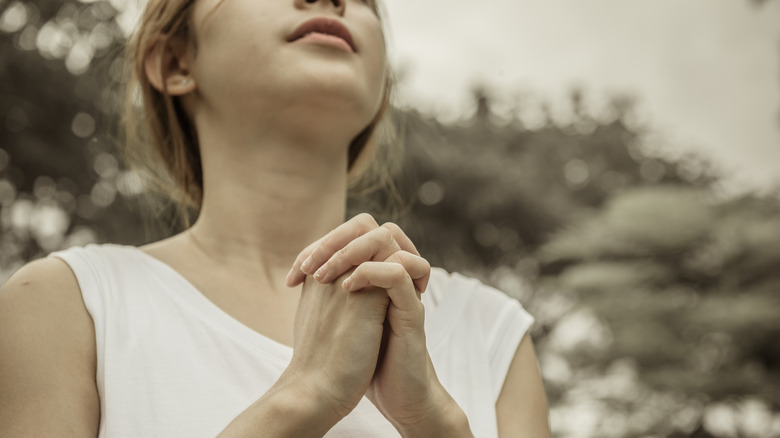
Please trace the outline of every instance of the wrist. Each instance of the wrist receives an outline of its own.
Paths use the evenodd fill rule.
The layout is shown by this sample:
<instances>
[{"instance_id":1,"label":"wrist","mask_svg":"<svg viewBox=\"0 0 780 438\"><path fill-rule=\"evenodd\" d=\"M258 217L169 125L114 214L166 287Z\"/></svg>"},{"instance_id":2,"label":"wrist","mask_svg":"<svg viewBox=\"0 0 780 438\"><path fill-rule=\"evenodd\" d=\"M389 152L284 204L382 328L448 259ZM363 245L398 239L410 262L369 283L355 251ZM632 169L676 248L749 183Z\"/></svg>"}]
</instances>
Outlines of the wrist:
<instances>
[{"instance_id":1,"label":"wrist","mask_svg":"<svg viewBox=\"0 0 780 438\"><path fill-rule=\"evenodd\" d=\"M295 426L295 436L322 436L343 418L346 414L335 408L325 394L318 390L316 386L307 384L305 379L284 374L266 394L268 401L272 406L273 411L277 418L289 419L288 423Z\"/></svg>"},{"instance_id":2,"label":"wrist","mask_svg":"<svg viewBox=\"0 0 780 438\"><path fill-rule=\"evenodd\" d=\"M456 404L454 408L440 412L435 416L430 417L427 421L413 425L408 425L404 427L399 427L399 431L403 438L427 438L440 437L444 436L454 438L473 438L467 418L464 412Z\"/></svg>"},{"instance_id":3,"label":"wrist","mask_svg":"<svg viewBox=\"0 0 780 438\"><path fill-rule=\"evenodd\" d=\"M231 421L225 429L220 433L219 437L258 436L258 435L280 437L321 438L342 418L302 385L287 376L283 375L262 397Z\"/></svg>"},{"instance_id":4,"label":"wrist","mask_svg":"<svg viewBox=\"0 0 780 438\"><path fill-rule=\"evenodd\" d=\"M445 436L454 438L463 437L473 438L466 414L442 386L437 400L431 404L425 415L417 418L413 421L409 421L402 423L397 423L396 427L403 438L427 438Z\"/></svg>"}]
</instances>

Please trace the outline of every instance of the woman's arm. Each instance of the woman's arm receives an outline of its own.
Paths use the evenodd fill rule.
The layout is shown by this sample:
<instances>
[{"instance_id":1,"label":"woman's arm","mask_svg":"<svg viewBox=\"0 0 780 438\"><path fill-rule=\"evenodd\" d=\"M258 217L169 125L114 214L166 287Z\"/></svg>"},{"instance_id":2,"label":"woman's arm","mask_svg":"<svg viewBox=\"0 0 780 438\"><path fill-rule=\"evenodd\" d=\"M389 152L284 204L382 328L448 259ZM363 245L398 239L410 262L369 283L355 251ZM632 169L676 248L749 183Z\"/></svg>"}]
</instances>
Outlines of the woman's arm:
<instances>
[{"instance_id":1,"label":"woman's arm","mask_svg":"<svg viewBox=\"0 0 780 438\"><path fill-rule=\"evenodd\" d=\"M95 378L96 358L94 329L92 321L83 303L78 284L70 268L62 260L52 258L35 261L21 268L0 290L0 436L17 437L96 437L98 433L100 410Z\"/></svg>"},{"instance_id":2,"label":"woman's arm","mask_svg":"<svg viewBox=\"0 0 780 438\"><path fill-rule=\"evenodd\" d=\"M496 405L499 437L504 438L524 437L533 438L550 438L547 402L541 376L531 337L527 334L519 345L511 364Z\"/></svg>"}]
</instances>

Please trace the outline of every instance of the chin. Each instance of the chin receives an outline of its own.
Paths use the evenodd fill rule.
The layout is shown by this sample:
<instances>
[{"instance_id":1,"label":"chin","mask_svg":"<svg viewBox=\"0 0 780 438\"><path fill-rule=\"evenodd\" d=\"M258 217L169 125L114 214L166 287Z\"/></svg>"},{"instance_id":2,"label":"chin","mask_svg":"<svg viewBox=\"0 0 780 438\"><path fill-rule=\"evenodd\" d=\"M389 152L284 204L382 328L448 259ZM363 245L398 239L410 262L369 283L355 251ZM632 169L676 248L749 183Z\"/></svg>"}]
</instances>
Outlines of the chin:
<instances>
[{"instance_id":1,"label":"chin","mask_svg":"<svg viewBox=\"0 0 780 438\"><path fill-rule=\"evenodd\" d=\"M384 81L383 75L370 76L353 64L311 62L303 66L299 64L292 68L265 70L264 74L234 76L233 81L223 81L219 106L232 118L260 117L253 123L259 122L266 128L280 128L303 135L316 136L320 135L337 136L350 142L371 123L381 103ZM247 100L248 94L255 96Z\"/></svg>"},{"instance_id":2,"label":"chin","mask_svg":"<svg viewBox=\"0 0 780 438\"><path fill-rule=\"evenodd\" d=\"M257 114L270 115L270 119L262 116L264 128L285 131L293 134L302 141L317 143L326 138L330 139L335 144L347 145L370 124L374 117L376 105L371 101L353 96L312 90L312 92L281 102L269 103L268 99L263 99L251 108L247 108L243 114Z\"/></svg>"},{"instance_id":3,"label":"chin","mask_svg":"<svg viewBox=\"0 0 780 438\"><path fill-rule=\"evenodd\" d=\"M294 71L280 80L289 92L306 96L314 96L332 101L334 105L355 106L364 111L371 112L374 107L378 106L385 80L383 70L376 69L358 63L311 59L311 62L299 63L287 71Z\"/></svg>"}]
</instances>

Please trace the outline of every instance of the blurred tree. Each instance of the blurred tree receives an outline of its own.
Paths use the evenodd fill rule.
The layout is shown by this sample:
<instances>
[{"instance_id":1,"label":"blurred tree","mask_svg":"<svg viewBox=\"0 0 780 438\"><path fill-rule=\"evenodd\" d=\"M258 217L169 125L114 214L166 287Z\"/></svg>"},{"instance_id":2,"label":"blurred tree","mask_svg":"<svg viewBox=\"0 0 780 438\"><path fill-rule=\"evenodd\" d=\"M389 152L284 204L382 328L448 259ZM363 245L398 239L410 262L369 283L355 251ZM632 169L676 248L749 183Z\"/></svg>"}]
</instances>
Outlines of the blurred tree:
<instances>
[{"instance_id":1,"label":"blurred tree","mask_svg":"<svg viewBox=\"0 0 780 438\"><path fill-rule=\"evenodd\" d=\"M417 237L433 262L449 267L462 269L478 260L487 260L489 265L511 265L532 253L559 227L589 210L600 208L610 196L629 187L663 184L682 184L694 187L705 187L717 178L715 172L705 161L694 158L679 163L654 155L643 144L642 128L633 129L628 121L633 117L633 100L622 96L614 98L603 119L586 113L582 106L583 92L575 90L572 94L573 121L559 125L550 123L538 129L528 130L519 123L498 124L490 111L489 93L477 87L474 96L478 110L472 119L450 125L444 125L413 110L394 113L395 124L400 127L406 154L398 183L404 199L411 201L409 220L416 222L411 230L422 230Z\"/></svg>"},{"instance_id":2,"label":"blurred tree","mask_svg":"<svg viewBox=\"0 0 780 438\"><path fill-rule=\"evenodd\" d=\"M4 122L0 129L0 208L2 232L0 239L0 283L24 262L64 246L93 241L113 241L121 243L137 243L148 238L138 214L129 201L138 193L138 181L122 170L116 156L116 121L121 99L122 64L117 58L125 37L117 21L123 14L111 4L120 2L97 1L90 2L39 0L34 2L17 1L4 4L0 10L0 110Z\"/></svg>"},{"instance_id":3,"label":"blurred tree","mask_svg":"<svg viewBox=\"0 0 780 438\"><path fill-rule=\"evenodd\" d=\"M559 287L577 294L584 305L605 321L612 341L604 349L574 348L562 351L572 361L604 368L628 360L642 382L652 389L687 399L691 405L701 404L696 424L687 427L694 430L704 422L707 407L749 396L776 411L780 404L780 275L780 203L777 198L744 197L740 199L720 200L706 190L675 186L658 186L628 190L612 198L606 207L586 220L571 225L542 247L540 257L544 266L554 266L558 275L547 278ZM669 426L669 418L659 418L653 430L679 434ZM767 428L762 436L774 436Z\"/></svg>"},{"instance_id":4,"label":"blurred tree","mask_svg":"<svg viewBox=\"0 0 780 438\"><path fill-rule=\"evenodd\" d=\"M497 123L490 111L489 93L476 89L477 116L448 126L413 111L393 113L404 134L406 153L398 183L404 198L410 201L407 226L424 255L435 264L480 276L511 293L523 294L510 279L519 276L535 282L536 294L522 297L537 317L536 335L556 412L565 418L589 403L602 403L603 410L590 415L623 418L625 425L618 428L613 421L595 422L592 434L571 431L572 436L645 436L651 431L670 437L727 436L711 413L741 400L778 419L780 376L778 362L780 326L780 272L780 202L777 197L721 199L711 189L719 177L713 166L694 156L675 161L657 155L646 144L646 130L635 123L632 98L617 96L601 116L587 113L582 91L572 92L572 121L565 123L548 122L538 129L525 129L521 123ZM562 299L552 291L568 291L578 304L561 313L553 309ZM757 437L777 436L767 425ZM594 392L583 398L582 390Z\"/></svg>"}]
</instances>

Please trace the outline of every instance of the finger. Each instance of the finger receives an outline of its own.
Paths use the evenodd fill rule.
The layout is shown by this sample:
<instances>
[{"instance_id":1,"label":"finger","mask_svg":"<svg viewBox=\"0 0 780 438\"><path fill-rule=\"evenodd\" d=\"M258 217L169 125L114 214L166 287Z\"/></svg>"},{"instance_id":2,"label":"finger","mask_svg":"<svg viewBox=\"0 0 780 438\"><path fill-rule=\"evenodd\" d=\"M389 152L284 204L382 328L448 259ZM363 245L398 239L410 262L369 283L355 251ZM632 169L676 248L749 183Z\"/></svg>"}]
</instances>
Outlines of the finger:
<instances>
[{"instance_id":1,"label":"finger","mask_svg":"<svg viewBox=\"0 0 780 438\"><path fill-rule=\"evenodd\" d=\"M361 236L357 237L336 253L315 272L314 277L319 282L324 284L329 283L353 267L367 261L384 261L393 254L401 249L399 245L395 240L393 234L386 228L378 227Z\"/></svg>"},{"instance_id":2,"label":"finger","mask_svg":"<svg viewBox=\"0 0 780 438\"><path fill-rule=\"evenodd\" d=\"M286 277L286 285L289 287L294 287L302 283L305 279L306 274L301 271L301 266L304 262L319 244L324 237L312 243L302 250L297 257Z\"/></svg>"},{"instance_id":3,"label":"finger","mask_svg":"<svg viewBox=\"0 0 780 438\"><path fill-rule=\"evenodd\" d=\"M384 228L391 232L394 238L399 245L401 249L415 255L420 256L420 254L417 249L413 243L409 238L397 224L390 222L382 224L382 228Z\"/></svg>"},{"instance_id":4,"label":"finger","mask_svg":"<svg viewBox=\"0 0 780 438\"><path fill-rule=\"evenodd\" d=\"M313 268L306 263L314 251L321 243L338 231L343 233L343 229L358 222L364 222L369 226L373 220L374 227L376 227L376 223L370 215L366 214L362 214L356 216L338 227L326 235L311 244L299 253L288 274L286 280L287 287L293 287L302 283L306 275L309 275L316 270L319 266Z\"/></svg>"},{"instance_id":5,"label":"finger","mask_svg":"<svg viewBox=\"0 0 780 438\"><path fill-rule=\"evenodd\" d=\"M352 292L373 286L385 289L395 307L403 311L415 311L419 306L420 301L411 278L404 267L400 263L388 262L366 262L358 266L355 270L341 285L345 289Z\"/></svg>"},{"instance_id":6,"label":"finger","mask_svg":"<svg viewBox=\"0 0 780 438\"><path fill-rule=\"evenodd\" d=\"M322 238L320 242L309 256L304 261L300 268L303 273L307 275L312 275L329 259L338 251L345 247L348 243L361 236L378 227L378 225L371 215L363 213L349 220L332 231Z\"/></svg>"},{"instance_id":7,"label":"finger","mask_svg":"<svg viewBox=\"0 0 780 438\"><path fill-rule=\"evenodd\" d=\"M412 280L418 292L423 293L426 291L430 277L431 267L429 262L425 259L417 255L412 254L405 251L398 251L385 260L387 262L393 262L401 264L407 272Z\"/></svg>"}]
</instances>

